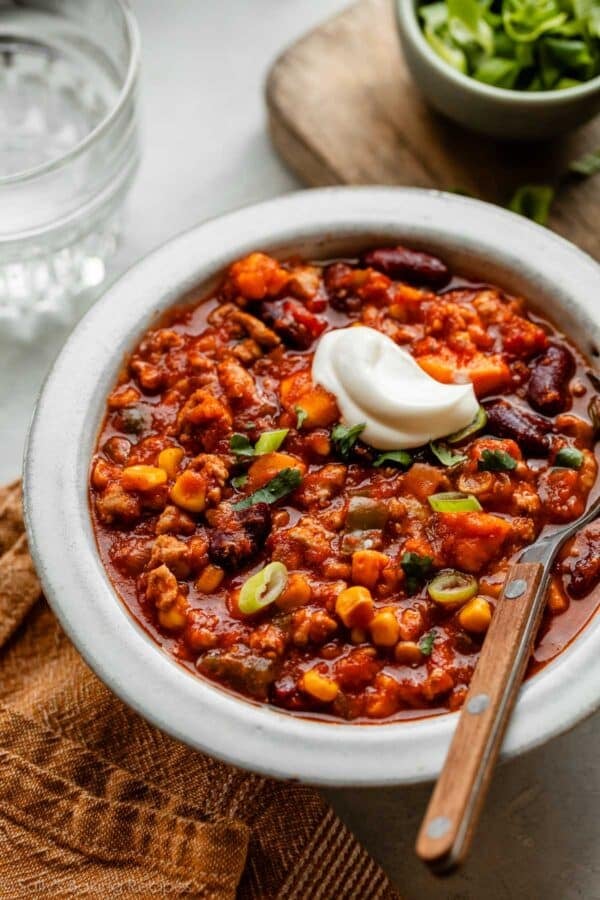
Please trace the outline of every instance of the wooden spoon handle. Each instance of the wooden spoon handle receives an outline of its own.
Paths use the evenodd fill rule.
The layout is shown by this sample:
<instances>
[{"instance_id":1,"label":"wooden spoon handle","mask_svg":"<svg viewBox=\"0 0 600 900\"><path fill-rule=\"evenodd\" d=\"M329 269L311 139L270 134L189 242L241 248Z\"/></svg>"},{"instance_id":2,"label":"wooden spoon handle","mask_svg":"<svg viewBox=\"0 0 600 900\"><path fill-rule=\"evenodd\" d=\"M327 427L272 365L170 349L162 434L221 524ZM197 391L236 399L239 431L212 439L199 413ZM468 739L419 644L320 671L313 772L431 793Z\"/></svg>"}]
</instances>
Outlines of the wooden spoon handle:
<instances>
[{"instance_id":1,"label":"wooden spoon handle","mask_svg":"<svg viewBox=\"0 0 600 900\"><path fill-rule=\"evenodd\" d=\"M447 872L462 863L469 850L509 718L517 697L541 618L547 581L544 576L544 566L539 563L518 563L508 573L503 592L498 602L442 772L434 789L416 844L417 855L437 872Z\"/></svg>"}]
</instances>

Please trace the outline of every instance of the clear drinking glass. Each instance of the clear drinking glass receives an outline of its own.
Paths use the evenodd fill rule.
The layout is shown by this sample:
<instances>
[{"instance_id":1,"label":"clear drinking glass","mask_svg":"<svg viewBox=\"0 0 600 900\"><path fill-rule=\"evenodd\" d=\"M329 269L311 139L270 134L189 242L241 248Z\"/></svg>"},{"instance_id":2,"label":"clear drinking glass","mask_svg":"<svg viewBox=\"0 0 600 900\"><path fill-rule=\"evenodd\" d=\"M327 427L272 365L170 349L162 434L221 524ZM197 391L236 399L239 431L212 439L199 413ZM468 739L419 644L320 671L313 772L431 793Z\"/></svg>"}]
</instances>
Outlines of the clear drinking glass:
<instances>
[{"instance_id":1,"label":"clear drinking glass","mask_svg":"<svg viewBox=\"0 0 600 900\"><path fill-rule=\"evenodd\" d=\"M104 280L107 260L115 250L119 234L121 205L138 165L136 90L139 56L139 35L132 13L123 0L0 0L0 331L28 338L46 318L70 319L76 297Z\"/></svg>"}]
</instances>

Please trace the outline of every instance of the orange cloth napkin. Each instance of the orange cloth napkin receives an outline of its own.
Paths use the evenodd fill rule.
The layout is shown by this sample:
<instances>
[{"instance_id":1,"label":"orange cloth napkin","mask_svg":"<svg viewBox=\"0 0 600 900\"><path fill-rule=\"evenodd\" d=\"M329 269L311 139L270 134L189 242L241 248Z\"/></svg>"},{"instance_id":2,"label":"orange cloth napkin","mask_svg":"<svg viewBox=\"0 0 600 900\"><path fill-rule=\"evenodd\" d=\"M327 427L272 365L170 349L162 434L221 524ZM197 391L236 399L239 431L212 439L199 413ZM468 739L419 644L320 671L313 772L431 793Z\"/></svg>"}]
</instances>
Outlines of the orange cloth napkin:
<instances>
[{"instance_id":1,"label":"orange cloth napkin","mask_svg":"<svg viewBox=\"0 0 600 900\"><path fill-rule=\"evenodd\" d=\"M189 896L203 898L285 898L334 900L392 900L397 897L385 875L312 788L272 781L231 767L193 751L160 732L125 706L97 679L72 646L43 599L23 533L20 484L0 488L0 896L13 898L54 897Z\"/></svg>"}]
</instances>

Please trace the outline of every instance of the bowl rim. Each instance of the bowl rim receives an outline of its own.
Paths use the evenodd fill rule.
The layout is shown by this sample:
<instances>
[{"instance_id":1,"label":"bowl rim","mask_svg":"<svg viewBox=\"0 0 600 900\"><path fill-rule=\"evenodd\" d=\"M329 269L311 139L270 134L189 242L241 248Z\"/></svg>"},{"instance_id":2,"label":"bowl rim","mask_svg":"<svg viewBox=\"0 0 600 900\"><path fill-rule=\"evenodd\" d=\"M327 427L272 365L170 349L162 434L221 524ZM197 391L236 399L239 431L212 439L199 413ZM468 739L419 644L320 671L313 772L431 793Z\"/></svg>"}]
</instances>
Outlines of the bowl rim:
<instances>
[{"instance_id":1,"label":"bowl rim","mask_svg":"<svg viewBox=\"0 0 600 900\"><path fill-rule=\"evenodd\" d=\"M63 154L25 170L12 173L8 175L0 176L0 188L35 180L60 169L82 154L105 133L110 129L134 93L140 68L141 50L141 38L138 24L130 5L130 0L110 0L120 13L128 44L128 55L127 68L117 96L112 106L94 128Z\"/></svg>"},{"instance_id":2,"label":"bowl rim","mask_svg":"<svg viewBox=\"0 0 600 900\"><path fill-rule=\"evenodd\" d=\"M72 333L46 379L31 423L24 463L24 510L30 549L44 592L65 631L92 669L121 699L159 728L196 749L262 774L312 783L342 786L398 785L430 780L439 773L458 717L452 714L397 723L365 725L314 721L248 701L190 673L159 648L118 599L97 552L87 500L89 464L107 394L127 352L155 315L196 285L212 277L235 258L254 249L282 247L326 235L401 238L432 247L441 242L487 262L493 254L508 271L522 263L524 245L528 247L532 280L540 267L540 291L550 291L575 305L570 312L597 335L592 298L600 294L600 268L592 259L562 238L506 210L469 198L422 189L358 187L302 191L233 212L190 229L147 256L110 286ZM600 616L595 616L571 646L523 687L504 745L503 757L513 757L570 728L600 706ZM569 273L576 267L577 287ZM455 222L462 221L459 239Z\"/></svg>"},{"instance_id":3,"label":"bowl rim","mask_svg":"<svg viewBox=\"0 0 600 900\"><path fill-rule=\"evenodd\" d=\"M417 7L419 0L394 0L398 26L440 75L453 82L458 87L468 89L482 97L500 102L507 106L565 106L578 99L584 98L600 90L600 74L582 84L561 90L537 91L528 92L488 85L460 72L441 59L429 45L418 20Z\"/></svg>"}]
</instances>

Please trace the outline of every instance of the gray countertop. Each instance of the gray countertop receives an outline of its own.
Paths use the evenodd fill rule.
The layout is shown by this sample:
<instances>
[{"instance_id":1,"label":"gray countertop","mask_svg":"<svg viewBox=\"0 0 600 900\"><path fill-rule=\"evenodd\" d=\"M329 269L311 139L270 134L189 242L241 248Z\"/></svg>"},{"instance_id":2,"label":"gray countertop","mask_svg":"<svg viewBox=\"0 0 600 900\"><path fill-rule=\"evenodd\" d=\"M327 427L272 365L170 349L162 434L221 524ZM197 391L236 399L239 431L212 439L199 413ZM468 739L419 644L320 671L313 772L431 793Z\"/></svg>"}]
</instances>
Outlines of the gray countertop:
<instances>
[{"instance_id":1,"label":"gray countertop","mask_svg":"<svg viewBox=\"0 0 600 900\"><path fill-rule=\"evenodd\" d=\"M130 197L124 239L111 270L115 276L169 237L209 216L300 187L277 159L266 134L262 86L269 64L282 49L310 27L347 4L339 0L219 0L133 0L143 40L141 103L143 127L143 163ZM431 788L358 791L325 791L327 798L384 867L407 900L449 898L459 900L551 900L600 899L600 768L597 761L600 732L598 715L569 734L498 770L470 864L462 874L437 882L415 860L411 848ZM68 329L59 324L31 349L14 343L3 345L0 355L0 481L18 476L25 432L43 375L66 337Z\"/></svg>"}]
</instances>

